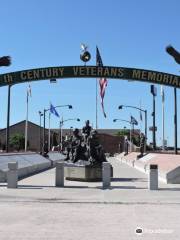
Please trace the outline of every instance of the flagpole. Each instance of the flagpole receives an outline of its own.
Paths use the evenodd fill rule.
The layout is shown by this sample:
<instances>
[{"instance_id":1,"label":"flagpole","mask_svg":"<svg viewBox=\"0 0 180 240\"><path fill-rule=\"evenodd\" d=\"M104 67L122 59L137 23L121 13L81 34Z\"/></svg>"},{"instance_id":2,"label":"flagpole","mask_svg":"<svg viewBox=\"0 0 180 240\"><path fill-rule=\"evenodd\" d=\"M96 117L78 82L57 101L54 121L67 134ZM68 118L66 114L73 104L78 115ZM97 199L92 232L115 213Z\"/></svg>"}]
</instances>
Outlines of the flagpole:
<instances>
[{"instance_id":1,"label":"flagpole","mask_svg":"<svg viewBox=\"0 0 180 240\"><path fill-rule=\"evenodd\" d=\"M26 107L26 115L25 130L25 153L27 150L27 145L28 131L27 132L28 128L28 104L29 100L28 99L29 95L28 94L28 90L27 92Z\"/></svg>"},{"instance_id":2,"label":"flagpole","mask_svg":"<svg viewBox=\"0 0 180 240\"><path fill-rule=\"evenodd\" d=\"M49 111L49 124L48 137L48 149L50 152L51 145L51 141L50 128L50 121L51 113Z\"/></svg>"},{"instance_id":3,"label":"flagpole","mask_svg":"<svg viewBox=\"0 0 180 240\"><path fill-rule=\"evenodd\" d=\"M96 129L98 129L98 79L96 79Z\"/></svg>"},{"instance_id":4,"label":"flagpole","mask_svg":"<svg viewBox=\"0 0 180 240\"><path fill-rule=\"evenodd\" d=\"M9 85L8 88L8 101L7 116L7 121L6 136L6 151L8 154L9 150L9 137L10 133L9 135L10 125L9 127L10 119L10 106L11 92L11 86L13 85Z\"/></svg>"},{"instance_id":5,"label":"flagpole","mask_svg":"<svg viewBox=\"0 0 180 240\"><path fill-rule=\"evenodd\" d=\"M140 110L140 135L141 135L142 129L142 115L141 114L142 114ZM140 108L141 110L141 98L140 100Z\"/></svg>"},{"instance_id":6,"label":"flagpole","mask_svg":"<svg viewBox=\"0 0 180 240\"><path fill-rule=\"evenodd\" d=\"M163 137L162 135L163 139L163 150L165 150L165 114L164 110L165 112L164 105L164 88L163 90L163 94L162 109L162 124L163 132L162 130Z\"/></svg>"},{"instance_id":7,"label":"flagpole","mask_svg":"<svg viewBox=\"0 0 180 240\"><path fill-rule=\"evenodd\" d=\"M132 152L132 131L131 133L132 129L132 124L130 124L130 152Z\"/></svg>"},{"instance_id":8,"label":"flagpole","mask_svg":"<svg viewBox=\"0 0 180 240\"><path fill-rule=\"evenodd\" d=\"M162 85L161 84L161 89L162 103L162 146L164 151L165 149L165 123L164 114L165 116L164 112L165 108L164 110L164 89Z\"/></svg>"},{"instance_id":9,"label":"flagpole","mask_svg":"<svg viewBox=\"0 0 180 240\"><path fill-rule=\"evenodd\" d=\"M60 150L62 153L62 148L63 142L62 144L63 140L62 142L63 136L62 137L63 132L63 128L62 130L63 124L63 115L62 118L60 125L61 123L60 133L61 131L61 135L60 138L61 136L60 141Z\"/></svg>"}]
</instances>

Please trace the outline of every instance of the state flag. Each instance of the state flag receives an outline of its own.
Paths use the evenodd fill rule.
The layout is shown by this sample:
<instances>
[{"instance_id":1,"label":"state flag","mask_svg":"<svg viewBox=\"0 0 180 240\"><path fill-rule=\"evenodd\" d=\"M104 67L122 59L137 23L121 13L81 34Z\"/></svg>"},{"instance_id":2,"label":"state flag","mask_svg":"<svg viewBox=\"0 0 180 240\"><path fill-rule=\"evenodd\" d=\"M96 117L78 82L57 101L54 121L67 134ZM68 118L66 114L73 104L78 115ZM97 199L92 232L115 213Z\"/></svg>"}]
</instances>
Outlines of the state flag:
<instances>
[{"instance_id":1,"label":"state flag","mask_svg":"<svg viewBox=\"0 0 180 240\"><path fill-rule=\"evenodd\" d=\"M54 106L50 103L50 113L54 114L56 117L60 117Z\"/></svg>"}]
</instances>

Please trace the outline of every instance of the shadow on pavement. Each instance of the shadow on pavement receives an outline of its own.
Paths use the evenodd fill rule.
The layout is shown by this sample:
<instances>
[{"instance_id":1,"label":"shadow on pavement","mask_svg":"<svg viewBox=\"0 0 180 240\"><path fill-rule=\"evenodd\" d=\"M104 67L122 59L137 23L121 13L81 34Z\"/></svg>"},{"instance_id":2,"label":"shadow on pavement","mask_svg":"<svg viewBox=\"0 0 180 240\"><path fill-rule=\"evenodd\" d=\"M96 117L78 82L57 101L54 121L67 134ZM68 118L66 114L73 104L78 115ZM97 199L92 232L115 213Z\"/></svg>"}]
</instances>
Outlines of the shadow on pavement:
<instances>
[{"instance_id":1,"label":"shadow on pavement","mask_svg":"<svg viewBox=\"0 0 180 240\"><path fill-rule=\"evenodd\" d=\"M141 190L148 189L146 188L141 187L129 186L111 186L110 188L104 189L106 190L121 189L126 189L129 190L127 189ZM100 189L104 190L102 186L101 187L99 186L95 188Z\"/></svg>"},{"instance_id":2,"label":"shadow on pavement","mask_svg":"<svg viewBox=\"0 0 180 240\"><path fill-rule=\"evenodd\" d=\"M37 185L19 185L18 183L18 188L21 189L41 189L46 188L44 187L51 188L55 186L51 186L45 185L47 186Z\"/></svg>"},{"instance_id":3,"label":"shadow on pavement","mask_svg":"<svg viewBox=\"0 0 180 240\"><path fill-rule=\"evenodd\" d=\"M68 186L60 187L56 187L52 185L51 186L47 185L18 185L18 188L21 189L36 189L51 188L91 188L87 186Z\"/></svg>"},{"instance_id":4,"label":"shadow on pavement","mask_svg":"<svg viewBox=\"0 0 180 240\"><path fill-rule=\"evenodd\" d=\"M160 188L157 190L164 191L180 191L180 188Z\"/></svg>"},{"instance_id":5,"label":"shadow on pavement","mask_svg":"<svg viewBox=\"0 0 180 240\"><path fill-rule=\"evenodd\" d=\"M147 182L147 179L145 178L113 178L112 177L111 182Z\"/></svg>"},{"instance_id":6,"label":"shadow on pavement","mask_svg":"<svg viewBox=\"0 0 180 240\"><path fill-rule=\"evenodd\" d=\"M18 186L17 190L18 189L44 189L41 187L34 187L36 186L32 187L24 187Z\"/></svg>"},{"instance_id":7,"label":"shadow on pavement","mask_svg":"<svg viewBox=\"0 0 180 240\"><path fill-rule=\"evenodd\" d=\"M131 186L111 186L111 189L130 189L143 190L148 188L139 187Z\"/></svg>"}]
</instances>

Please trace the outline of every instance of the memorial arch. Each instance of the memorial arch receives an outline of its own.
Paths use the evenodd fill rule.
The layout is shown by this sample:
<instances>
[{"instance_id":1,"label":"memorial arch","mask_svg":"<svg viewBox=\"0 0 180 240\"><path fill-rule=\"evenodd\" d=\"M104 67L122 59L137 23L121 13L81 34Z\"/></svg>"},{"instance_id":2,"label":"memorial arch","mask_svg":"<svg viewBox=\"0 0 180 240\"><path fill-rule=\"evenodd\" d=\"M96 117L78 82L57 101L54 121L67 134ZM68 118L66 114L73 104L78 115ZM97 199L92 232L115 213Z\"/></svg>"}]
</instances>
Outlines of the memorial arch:
<instances>
[{"instance_id":1,"label":"memorial arch","mask_svg":"<svg viewBox=\"0 0 180 240\"><path fill-rule=\"evenodd\" d=\"M11 85L33 81L46 80L56 78L56 79L73 78L102 78L126 80L138 81L143 82L147 82L153 84L159 84L168 86L173 87L180 88L180 76L168 73L161 72L150 70L141 69L110 66L105 66L101 67L97 66L59 66L57 67L52 67L32 69L25 70L3 74L0 75L0 87L4 86Z\"/></svg>"}]
</instances>

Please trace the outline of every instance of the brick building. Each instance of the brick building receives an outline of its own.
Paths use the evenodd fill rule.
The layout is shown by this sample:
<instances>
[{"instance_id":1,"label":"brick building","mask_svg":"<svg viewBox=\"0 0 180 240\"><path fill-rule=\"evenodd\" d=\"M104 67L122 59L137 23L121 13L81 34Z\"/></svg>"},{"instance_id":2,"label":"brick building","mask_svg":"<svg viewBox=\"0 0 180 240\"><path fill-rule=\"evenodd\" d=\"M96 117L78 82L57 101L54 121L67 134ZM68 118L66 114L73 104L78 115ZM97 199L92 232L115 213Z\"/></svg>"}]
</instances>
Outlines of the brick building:
<instances>
[{"instance_id":1,"label":"brick building","mask_svg":"<svg viewBox=\"0 0 180 240\"><path fill-rule=\"evenodd\" d=\"M39 151L40 145L40 126L29 121L28 122L28 150L37 151ZM19 134L25 135L25 126L26 120L19 122L13 125L11 125L9 130L10 138L14 135L18 133ZM1 149L5 148L6 142L6 128L0 130L0 141ZM43 135L43 129L41 126L41 132ZM48 135L48 131L46 128L46 136Z\"/></svg>"},{"instance_id":2,"label":"brick building","mask_svg":"<svg viewBox=\"0 0 180 240\"><path fill-rule=\"evenodd\" d=\"M123 146L124 138L121 136L116 136L119 130L120 129L98 129L99 138L102 145L105 150L105 152L113 153L118 152L123 150ZM28 122L28 150L35 151L39 151L40 149L40 126L36 124L29 121ZM25 120L20 122L19 122L11 126L10 127L10 138L15 134L20 134L24 135L25 133ZM5 149L6 137L6 128L0 130L0 149ZM51 146L56 139L57 144L59 141L59 129L51 129ZM72 130L73 129L63 129L63 135L69 134ZM45 130L46 139L48 139L48 129ZM43 135L43 129L41 126L41 139Z\"/></svg>"}]
</instances>

